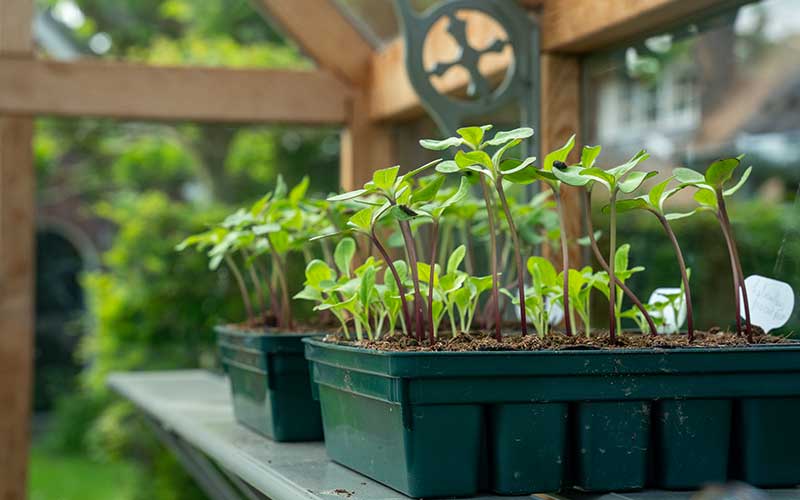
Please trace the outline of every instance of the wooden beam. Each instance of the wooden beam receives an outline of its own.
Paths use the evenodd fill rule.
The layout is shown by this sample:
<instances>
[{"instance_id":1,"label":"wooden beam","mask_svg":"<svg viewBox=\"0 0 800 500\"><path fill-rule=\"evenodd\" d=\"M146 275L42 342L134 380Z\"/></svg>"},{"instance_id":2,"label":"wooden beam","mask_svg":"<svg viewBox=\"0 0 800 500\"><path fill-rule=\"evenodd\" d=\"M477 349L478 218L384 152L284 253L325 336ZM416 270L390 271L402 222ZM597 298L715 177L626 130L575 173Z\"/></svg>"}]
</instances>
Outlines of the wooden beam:
<instances>
[{"instance_id":1,"label":"wooden beam","mask_svg":"<svg viewBox=\"0 0 800 500\"><path fill-rule=\"evenodd\" d=\"M578 57L549 54L543 54L541 60L541 146L542 156L562 146L572 134L579 134L576 138L576 146L571 156L571 160L578 161L581 146L580 135L580 66ZM563 187L561 191L561 200L567 227L568 238L573 242L583 234L581 191L571 187ZM582 264L582 249L574 242L569 248L570 266L579 269ZM550 256L559 266L561 261L560 256Z\"/></svg>"},{"instance_id":2,"label":"wooden beam","mask_svg":"<svg viewBox=\"0 0 800 500\"><path fill-rule=\"evenodd\" d=\"M261 8L267 17L277 22L286 32L289 38L298 44L302 51L317 63L320 67L330 71L338 77L351 84L363 84L366 80L373 48L335 4L335 0L253 0L256 6Z\"/></svg>"},{"instance_id":3,"label":"wooden beam","mask_svg":"<svg viewBox=\"0 0 800 500\"><path fill-rule=\"evenodd\" d=\"M32 25L34 6L33 0L3 0L0 4L0 52L6 55L15 54L28 55L32 49Z\"/></svg>"},{"instance_id":4,"label":"wooden beam","mask_svg":"<svg viewBox=\"0 0 800 500\"><path fill-rule=\"evenodd\" d=\"M32 119L12 116L0 116L0 409L0 500L24 500L27 496L27 477L31 403L33 387L34 285L34 249L35 179L32 148L33 124ZM32 57L32 26L33 2L29 0L3 0L0 4L0 56L11 55L22 57Z\"/></svg>"},{"instance_id":5,"label":"wooden beam","mask_svg":"<svg viewBox=\"0 0 800 500\"><path fill-rule=\"evenodd\" d=\"M555 51L584 52L597 49L660 29L707 10L725 4L736 3L729 0L547 0L544 6L541 23L542 29L542 50Z\"/></svg>"},{"instance_id":6,"label":"wooden beam","mask_svg":"<svg viewBox=\"0 0 800 500\"><path fill-rule=\"evenodd\" d=\"M173 67L156 67L108 62L50 62L8 57L0 59L0 113L29 115L98 116L132 119L182 120L222 122L262 122L316 124L340 124L345 123L349 91L343 84L329 74L319 71L255 70Z\"/></svg>"},{"instance_id":7,"label":"wooden beam","mask_svg":"<svg viewBox=\"0 0 800 500\"><path fill-rule=\"evenodd\" d=\"M342 131L340 151L340 184L346 190L356 189L372 178L372 174L375 170L391 166L396 163L396 157L394 149L394 138L389 125L380 123L370 120L367 110L368 106L368 92L364 90L357 93L351 104L350 115L347 127Z\"/></svg>"},{"instance_id":8,"label":"wooden beam","mask_svg":"<svg viewBox=\"0 0 800 500\"><path fill-rule=\"evenodd\" d=\"M726 3L735 3L740 0L519 0L527 7L541 6L540 24L542 31L542 49L551 52L584 53L668 26L685 18ZM402 40L396 40L372 57L370 115L373 120L397 120L410 119L421 115L423 110L406 74ZM443 59L452 49L447 33L432 33L427 48L436 59ZM442 88L448 92L459 92L467 85L465 74L451 71L442 78ZM483 22L472 28L470 34L476 44L489 40L497 33L490 23ZM511 62L511 56L489 59L483 69L490 77L502 74ZM481 23L476 18L472 23Z\"/></svg>"}]
</instances>

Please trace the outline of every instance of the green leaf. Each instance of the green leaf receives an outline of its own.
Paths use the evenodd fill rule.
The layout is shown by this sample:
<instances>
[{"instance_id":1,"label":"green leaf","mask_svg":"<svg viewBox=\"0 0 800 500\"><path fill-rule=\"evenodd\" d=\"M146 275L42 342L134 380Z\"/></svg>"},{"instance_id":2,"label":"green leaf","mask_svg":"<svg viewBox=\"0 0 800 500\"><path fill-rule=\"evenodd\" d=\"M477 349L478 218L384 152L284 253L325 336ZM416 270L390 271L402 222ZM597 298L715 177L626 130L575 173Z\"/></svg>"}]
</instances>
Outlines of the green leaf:
<instances>
[{"instance_id":1,"label":"green leaf","mask_svg":"<svg viewBox=\"0 0 800 500\"><path fill-rule=\"evenodd\" d=\"M699 183L705 183L705 177L700 173L694 170L687 168L683 167L679 167L674 169L672 173L676 180L681 183L691 185L695 185Z\"/></svg>"},{"instance_id":2,"label":"green leaf","mask_svg":"<svg viewBox=\"0 0 800 500\"><path fill-rule=\"evenodd\" d=\"M442 176L437 176L411 194L411 203L425 203L434 199L438 193L446 178Z\"/></svg>"},{"instance_id":3,"label":"green leaf","mask_svg":"<svg viewBox=\"0 0 800 500\"><path fill-rule=\"evenodd\" d=\"M699 189L694 193L694 198L700 205L713 208L715 209L718 208L717 200L714 191L704 188L703 189Z\"/></svg>"},{"instance_id":4,"label":"green leaf","mask_svg":"<svg viewBox=\"0 0 800 500\"><path fill-rule=\"evenodd\" d=\"M727 181L731 178L735 169L739 166L740 162L739 158L728 158L713 162L706 171L704 179L709 184L717 188L722 188Z\"/></svg>"},{"instance_id":5,"label":"green leaf","mask_svg":"<svg viewBox=\"0 0 800 500\"><path fill-rule=\"evenodd\" d=\"M351 263L356 251L356 244L355 240L349 237L344 237L337 245L334 252L334 261L338 269L345 277L350 278L350 273Z\"/></svg>"},{"instance_id":6,"label":"green leaf","mask_svg":"<svg viewBox=\"0 0 800 500\"><path fill-rule=\"evenodd\" d=\"M467 168L471 166L478 165L491 169L493 168L492 160L486 152L482 151L471 151L467 152L461 151L456 152L455 160L456 164L463 169Z\"/></svg>"},{"instance_id":7,"label":"green leaf","mask_svg":"<svg viewBox=\"0 0 800 500\"><path fill-rule=\"evenodd\" d=\"M260 236L267 234L274 233L281 230L281 225L276 223L266 223L268 224L257 225L252 227L253 234Z\"/></svg>"},{"instance_id":8,"label":"green leaf","mask_svg":"<svg viewBox=\"0 0 800 500\"><path fill-rule=\"evenodd\" d=\"M671 181L673 177L671 177L653 186L648 194L648 198L649 204L661 211L662 207L663 200L662 196L664 193L667 186Z\"/></svg>"},{"instance_id":9,"label":"green leaf","mask_svg":"<svg viewBox=\"0 0 800 500\"><path fill-rule=\"evenodd\" d=\"M482 142L484 134L484 129L477 126L471 127L465 127L457 129L457 133L461 136L463 140L474 148L479 148Z\"/></svg>"},{"instance_id":10,"label":"green leaf","mask_svg":"<svg viewBox=\"0 0 800 500\"><path fill-rule=\"evenodd\" d=\"M537 275L541 278L542 282L539 286L543 285L546 286L554 286L557 282L557 273L552 263L547 259L537 256L530 256L527 262L527 268L532 277L537 276Z\"/></svg>"},{"instance_id":11,"label":"green leaf","mask_svg":"<svg viewBox=\"0 0 800 500\"><path fill-rule=\"evenodd\" d=\"M369 305L371 296L375 290L376 276L376 267L368 267L361 276L361 281L358 293L360 302L365 308Z\"/></svg>"},{"instance_id":12,"label":"green leaf","mask_svg":"<svg viewBox=\"0 0 800 500\"><path fill-rule=\"evenodd\" d=\"M426 149L431 150L440 151L448 149L452 147L460 147L463 143L463 139L456 137L452 137L445 139L441 140L437 140L425 139L419 141L420 146Z\"/></svg>"},{"instance_id":13,"label":"green leaf","mask_svg":"<svg viewBox=\"0 0 800 500\"><path fill-rule=\"evenodd\" d=\"M525 169L529 167L536 161L536 157L529 157L522 161L517 165L511 168L503 170L502 168L500 173L504 176L508 175L512 175Z\"/></svg>"},{"instance_id":14,"label":"green leaf","mask_svg":"<svg viewBox=\"0 0 800 500\"><path fill-rule=\"evenodd\" d=\"M492 161L494 165L499 165L502 160L502 158L507 151L512 148L515 147L522 142L519 140L513 140L500 147L492 156Z\"/></svg>"},{"instance_id":15,"label":"green leaf","mask_svg":"<svg viewBox=\"0 0 800 500\"><path fill-rule=\"evenodd\" d=\"M448 274L456 272L465 257L466 253L466 247L462 244L454 250L448 258L446 270Z\"/></svg>"},{"instance_id":16,"label":"green leaf","mask_svg":"<svg viewBox=\"0 0 800 500\"><path fill-rule=\"evenodd\" d=\"M327 198L327 201L333 202L342 201L353 199L361 196L369 192L365 188L356 190L332 196Z\"/></svg>"},{"instance_id":17,"label":"green leaf","mask_svg":"<svg viewBox=\"0 0 800 500\"><path fill-rule=\"evenodd\" d=\"M391 190L398 175L400 168L399 166L394 166L388 168L376 170L373 175L372 182L380 189L384 191L389 191Z\"/></svg>"},{"instance_id":18,"label":"green leaf","mask_svg":"<svg viewBox=\"0 0 800 500\"><path fill-rule=\"evenodd\" d=\"M694 210L690 212L680 213L669 213L665 215L665 218L670 221L683 219L691 216L697 213L697 210Z\"/></svg>"},{"instance_id":19,"label":"green leaf","mask_svg":"<svg viewBox=\"0 0 800 500\"><path fill-rule=\"evenodd\" d=\"M622 178L626 174L636 167L640 163L649 158L649 154L644 150L639 150L630 160L624 164L607 170L608 173L618 179Z\"/></svg>"},{"instance_id":20,"label":"green leaf","mask_svg":"<svg viewBox=\"0 0 800 500\"><path fill-rule=\"evenodd\" d=\"M656 171L646 172L636 171L630 173L627 178L619 183L619 189L624 193L630 193L638 189L644 181L658 174Z\"/></svg>"},{"instance_id":21,"label":"green leaf","mask_svg":"<svg viewBox=\"0 0 800 500\"><path fill-rule=\"evenodd\" d=\"M364 232L369 232L371 229L371 224L374 207L367 207L357 212L351 216L347 223L348 226Z\"/></svg>"},{"instance_id":22,"label":"green leaf","mask_svg":"<svg viewBox=\"0 0 800 500\"><path fill-rule=\"evenodd\" d=\"M581 174L583 168L579 166L570 166L565 169L553 168L552 173L558 180L570 186L579 187L584 186L593 181L592 179Z\"/></svg>"},{"instance_id":23,"label":"green leaf","mask_svg":"<svg viewBox=\"0 0 800 500\"><path fill-rule=\"evenodd\" d=\"M294 299L308 300L313 301L322 301L323 297L320 291L310 286L305 286L302 290L293 296Z\"/></svg>"},{"instance_id":24,"label":"green leaf","mask_svg":"<svg viewBox=\"0 0 800 500\"><path fill-rule=\"evenodd\" d=\"M584 146L582 150L581 159L581 165L585 168L589 168L593 167L602 149L600 145L594 146Z\"/></svg>"},{"instance_id":25,"label":"green leaf","mask_svg":"<svg viewBox=\"0 0 800 500\"><path fill-rule=\"evenodd\" d=\"M553 162L558 161L565 162L575 143L575 135L573 134L564 145L560 148L547 154L545 157L544 162L542 166L542 170L548 172L553 170Z\"/></svg>"},{"instance_id":26,"label":"green leaf","mask_svg":"<svg viewBox=\"0 0 800 500\"><path fill-rule=\"evenodd\" d=\"M287 190L287 186L281 174L277 176L276 182L276 186L273 192L273 198L277 200L282 199L286 196Z\"/></svg>"},{"instance_id":27,"label":"green leaf","mask_svg":"<svg viewBox=\"0 0 800 500\"><path fill-rule=\"evenodd\" d=\"M533 183L541 178L539 174L540 172L536 167L530 164L522 168L518 168L524 163L522 161L515 159L507 159L501 163L500 168L502 172L503 180L516 184L521 185Z\"/></svg>"},{"instance_id":28,"label":"green leaf","mask_svg":"<svg viewBox=\"0 0 800 500\"><path fill-rule=\"evenodd\" d=\"M277 232L271 233L267 236L269 240L269 243L275 251L279 254L283 254L289 251L291 244L291 239L289 233L282 230Z\"/></svg>"},{"instance_id":29,"label":"green leaf","mask_svg":"<svg viewBox=\"0 0 800 500\"><path fill-rule=\"evenodd\" d=\"M605 170L593 167L591 168L584 168L580 170L580 175L584 176L592 180L599 182L605 186L610 190L615 186L616 180L613 175L608 174Z\"/></svg>"},{"instance_id":30,"label":"green leaf","mask_svg":"<svg viewBox=\"0 0 800 500\"><path fill-rule=\"evenodd\" d=\"M436 171L440 173L446 174L458 172L462 169L456 164L456 162L452 160L447 160L440 163L436 166Z\"/></svg>"},{"instance_id":31,"label":"green leaf","mask_svg":"<svg viewBox=\"0 0 800 500\"><path fill-rule=\"evenodd\" d=\"M407 181L413 178L417 175L432 167L433 167L442 162L442 159L436 159L419 167L405 174L398 180L402 179L403 181Z\"/></svg>"},{"instance_id":32,"label":"green leaf","mask_svg":"<svg viewBox=\"0 0 800 500\"><path fill-rule=\"evenodd\" d=\"M437 209L439 216L446 209L451 206L459 202L468 196L470 187L469 181L463 176L460 181L459 187L455 193L442 203Z\"/></svg>"},{"instance_id":33,"label":"green leaf","mask_svg":"<svg viewBox=\"0 0 800 500\"><path fill-rule=\"evenodd\" d=\"M319 289L322 282L327 281L331 281L335 279L333 271L326 263L318 259L314 259L308 263L305 270L306 284L307 285L313 288Z\"/></svg>"},{"instance_id":34,"label":"green leaf","mask_svg":"<svg viewBox=\"0 0 800 500\"><path fill-rule=\"evenodd\" d=\"M519 140L523 140L531 137L535 134L533 128L523 127L508 131L501 131L496 134L493 139L486 141L485 145L490 146L497 146L504 145L512 141Z\"/></svg>"},{"instance_id":35,"label":"green leaf","mask_svg":"<svg viewBox=\"0 0 800 500\"><path fill-rule=\"evenodd\" d=\"M619 200L616 203L616 209L618 213L623 213L628 212L639 209L648 209L649 207L648 203L640 197L636 197L638 198ZM607 215L610 211L610 207L611 206L607 205L602 208L602 212Z\"/></svg>"},{"instance_id":36,"label":"green leaf","mask_svg":"<svg viewBox=\"0 0 800 500\"><path fill-rule=\"evenodd\" d=\"M752 171L752 166L749 166L736 185L724 191L723 194L725 197L731 196L737 192L747 181Z\"/></svg>"},{"instance_id":37,"label":"green leaf","mask_svg":"<svg viewBox=\"0 0 800 500\"><path fill-rule=\"evenodd\" d=\"M627 271L628 270L629 260L630 244L626 244L621 245L616 251L614 265L615 263L615 274Z\"/></svg>"},{"instance_id":38,"label":"green leaf","mask_svg":"<svg viewBox=\"0 0 800 500\"><path fill-rule=\"evenodd\" d=\"M408 221L413 219L419 216L419 213L411 209L405 205L394 205L388 212L389 216L398 221Z\"/></svg>"},{"instance_id":39,"label":"green leaf","mask_svg":"<svg viewBox=\"0 0 800 500\"><path fill-rule=\"evenodd\" d=\"M430 278L431 267L428 263L422 262L417 262L417 268L418 278L421 283L428 283ZM437 273L435 268L434 270L434 286L438 285L438 278Z\"/></svg>"},{"instance_id":40,"label":"green leaf","mask_svg":"<svg viewBox=\"0 0 800 500\"><path fill-rule=\"evenodd\" d=\"M294 204L299 203L305 196L307 192L309 185L310 180L308 176L304 176L300 183L297 184L289 193L288 199Z\"/></svg>"}]
</instances>

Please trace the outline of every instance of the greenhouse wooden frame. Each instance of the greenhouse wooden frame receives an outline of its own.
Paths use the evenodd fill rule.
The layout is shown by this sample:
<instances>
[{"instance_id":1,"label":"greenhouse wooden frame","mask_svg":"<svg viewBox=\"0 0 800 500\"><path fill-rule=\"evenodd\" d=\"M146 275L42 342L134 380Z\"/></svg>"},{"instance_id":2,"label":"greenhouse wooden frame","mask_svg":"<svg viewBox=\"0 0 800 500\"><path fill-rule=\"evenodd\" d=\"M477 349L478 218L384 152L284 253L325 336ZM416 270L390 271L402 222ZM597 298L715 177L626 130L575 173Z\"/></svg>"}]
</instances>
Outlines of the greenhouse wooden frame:
<instances>
[{"instance_id":1,"label":"greenhouse wooden frame","mask_svg":"<svg viewBox=\"0 0 800 500\"><path fill-rule=\"evenodd\" d=\"M393 163L392 124L419 116L424 112L405 74L403 40L397 40L378 51L365 39L332 0L252 0L256 7L276 22L317 65L317 69L302 71L153 67L117 62L53 62L35 59L32 40L33 0L3 0L0 4L0 279L0 439L0 500L23 500L26 494L33 356L35 185L32 148L33 118L40 115L95 116L125 119L183 120L229 122L271 122L342 126L340 177L344 189L359 185L376 169ZM518 0L538 14L542 29L541 142L545 152L562 143L571 133L580 131L580 79L579 56L665 27L711 8L738 3L728 0ZM466 85L465 80L453 75L445 84L454 92ZM566 193L571 214L578 212L579 199ZM509 61L499 61L491 71L501 73ZM580 232L579 218L574 216L573 234Z\"/></svg>"}]
</instances>

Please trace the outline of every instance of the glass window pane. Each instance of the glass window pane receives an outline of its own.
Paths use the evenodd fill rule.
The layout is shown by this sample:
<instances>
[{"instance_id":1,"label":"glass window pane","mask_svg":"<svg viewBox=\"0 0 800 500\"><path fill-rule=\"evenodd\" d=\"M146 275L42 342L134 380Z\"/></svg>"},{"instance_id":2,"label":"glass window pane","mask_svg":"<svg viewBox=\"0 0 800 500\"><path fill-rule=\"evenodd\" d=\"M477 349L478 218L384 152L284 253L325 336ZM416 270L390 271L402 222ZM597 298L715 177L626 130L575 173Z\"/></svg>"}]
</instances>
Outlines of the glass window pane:
<instances>
[{"instance_id":1,"label":"glass window pane","mask_svg":"<svg viewBox=\"0 0 800 500\"><path fill-rule=\"evenodd\" d=\"M664 179L675 166L686 166L702 171L716 158L745 154L744 166L754 165L752 176L744 189L729 202L745 275L758 274L790 282L796 291L800 289L800 109L800 12L796 0L768 0L748 4L607 52L594 54L584 59L584 136L588 144L602 144L604 168L624 161L642 147L652 155L642 169L658 169ZM730 267L719 227L712 215L700 214L674 224L693 272L692 279L699 324L704 327L733 325L733 296ZM655 218L646 213L619 216L623 241L632 242L632 262L649 268L634 279L634 286L645 299L656 286L677 286L679 277L672 251ZM695 206L689 189L674 198L671 210L686 211ZM602 225L606 218L599 210L602 196L596 193L595 221ZM784 331L798 330L800 314L796 312Z\"/></svg>"}]
</instances>

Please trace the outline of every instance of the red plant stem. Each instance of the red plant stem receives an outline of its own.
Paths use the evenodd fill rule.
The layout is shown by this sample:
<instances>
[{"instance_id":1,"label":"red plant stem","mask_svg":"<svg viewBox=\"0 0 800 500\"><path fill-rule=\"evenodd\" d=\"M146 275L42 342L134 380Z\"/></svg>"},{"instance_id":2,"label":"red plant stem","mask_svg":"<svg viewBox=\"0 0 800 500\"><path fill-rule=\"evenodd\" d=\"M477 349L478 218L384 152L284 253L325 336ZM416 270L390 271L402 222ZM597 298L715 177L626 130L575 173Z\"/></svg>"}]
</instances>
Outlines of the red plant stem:
<instances>
[{"instance_id":1,"label":"red plant stem","mask_svg":"<svg viewBox=\"0 0 800 500\"><path fill-rule=\"evenodd\" d=\"M722 216L719 213L717 217L720 224L721 228L727 247L730 259L734 293L735 305L735 310L737 335L741 335L743 334L740 315L739 278L733 250L733 246L723 220Z\"/></svg>"},{"instance_id":2,"label":"red plant stem","mask_svg":"<svg viewBox=\"0 0 800 500\"><path fill-rule=\"evenodd\" d=\"M402 311L406 326L408 329L408 333L410 336L411 321L406 298L406 289L402 282L396 267L384 247L377 238L375 234L375 229L373 226L370 240L382 256L393 276L397 284L400 295Z\"/></svg>"},{"instance_id":3,"label":"red plant stem","mask_svg":"<svg viewBox=\"0 0 800 500\"><path fill-rule=\"evenodd\" d=\"M285 262L275 250L269 235L267 237L272 255L274 260L273 271L277 273L280 286L281 298L282 296L281 305L281 315L283 319L281 326L291 330L293 329L293 324L291 314L288 284L285 273L286 266Z\"/></svg>"},{"instance_id":4,"label":"red plant stem","mask_svg":"<svg viewBox=\"0 0 800 500\"><path fill-rule=\"evenodd\" d=\"M727 233L727 238L730 243L730 249L738 278L738 286L741 291L742 299L745 311L746 333L748 342L753 343L753 334L749 306L749 302L737 246L735 240L724 200L723 192L717 190L717 198L720 214L724 223L724 229ZM737 303L737 319L739 319L739 308Z\"/></svg>"},{"instance_id":5,"label":"red plant stem","mask_svg":"<svg viewBox=\"0 0 800 500\"><path fill-rule=\"evenodd\" d=\"M264 281L269 297L270 309L275 317L278 324L282 324L282 319L280 313L279 301L276 293L269 279L265 278L269 275L260 260L255 260L254 264L257 268L258 272Z\"/></svg>"},{"instance_id":6,"label":"red plant stem","mask_svg":"<svg viewBox=\"0 0 800 500\"><path fill-rule=\"evenodd\" d=\"M688 341L691 342L694 340L694 333L693 310L690 286L689 285L689 279L684 258L675 234L666 218L660 213L653 211L652 213L656 216L666 232L671 242L678 261L679 266L684 289L687 311L687 329Z\"/></svg>"},{"instance_id":7,"label":"red plant stem","mask_svg":"<svg viewBox=\"0 0 800 500\"><path fill-rule=\"evenodd\" d=\"M428 291L428 307L429 337L430 344L433 345L435 341L433 306L434 285L435 267L439 234L439 224L438 220L434 219L432 229L432 238L430 260Z\"/></svg>"},{"instance_id":8,"label":"red plant stem","mask_svg":"<svg viewBox=\"0 0 800 500\"><path fill-rule=\"evenodd\" d=\"M405 244L408 255L414 289L415 326L417 340L421 342L424 340L425 326L424 326L423 302L419 284L419 279L418 275L416 250L408 221L399 221L401 231Z\"/></svg>"},{"instance_id":9,"label":"red plant stem","mask_svg":"<svg viewBox=\"0 0 800 500\"><path fill-rule=\"evenodd\" d=\"M569 293L569 279L568 275L569 267L569 257L567 237L566 223L561 198L558 188L551 186L556 203L560 224L560 234L562 258L563 276L563 294L564 316L565 333L568 337L573 335L573 330L571 322L571 317Z\"/></svg>"},{"instance_id":10,"label":"red plant stem","mask_svg":"<svg viewBox=\"0 0 800 500\"><path fill-rule=\"evenodd\" d=\"M502 184L502 177L496 181L496 187L501 204L504 210L511 235L514 249L517 269L517 278L518 294L520 302L520 316L521 332L523 336L528 334L525 301L525 289L523 267L523 261L521 253L521 247L515 225L513 221L512 216L504 191Z\"/></svg>"},{"instance_id":11,"label":"red plant stem","mask_svg":"<svg viewBox=\"0 0 800 500\"><path fill-rule=\"evenodd\" d=\"M609 237L610 241L609 250L609 306L610 325L609 330L609 336L611 344L616 344L616 309L615 305L616 301L616 286L617 278L615 272L616 236L616 200L617 194L616 190L612 190L610 201L610 224Z\"/></svg>"},{"instance_id":12,"label":"red plant stem","mask_svg":"<svg viewBox=\"0 0 800 500\"><path fill-rule=\"evenodd\" d=\"M589 235L590 245L594 255L599 264L610 276L608 264L601 252L594 236L594 228L590 213L591 199L591 195L589 191L584 189L584 211ZM645 319L652 335L657 335L657 329L653 319L637 296L633 292L630 288L618 279L616 279L616 283L639 310Z\"/></svg>"},{"instance_id":13,"label":"red plant stem","mask_svg":"<svg viewBox=\"0 0 800 500\"><path fill-rule=\"evenodd\" d=\"M501 321L499 305L499 282L497 258L497 246L495 222L495 217L489 190L485 180L481 174L480 181L487 212L487 216L489 225L490 247L491 272L492 276L492 297L494 312L495 326L495 337L499 342L502 338L501 329ZM525 307L524 302L521 307Z\"/></svg>"},{"instance_id":14,"label":"red plant stem","mask_svg":"<svg viewBox=\"0 0 800 500\"><path fill-rule=\"evenodd\" d=\"M266 297L263 289L260 282L260 279L255 269L252 264L248 268L249 275L256 291L256 296L259 304L259 308L261 316L266 317Z\"/></svg>"},{"instance_id":15,"label":"red plant stem","mask_svg":"<svg viewBox=\"0 0 800 500\"><path fill-rule=\"evenodd\" d=\"M248 320L252 320L254 318L252 306L246 285L242 275L235 262L230 255L226 255L224 259L235 279L243 302Z\"/></svg>"}]
</instances>

